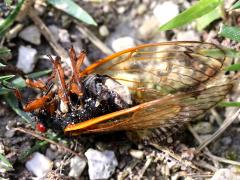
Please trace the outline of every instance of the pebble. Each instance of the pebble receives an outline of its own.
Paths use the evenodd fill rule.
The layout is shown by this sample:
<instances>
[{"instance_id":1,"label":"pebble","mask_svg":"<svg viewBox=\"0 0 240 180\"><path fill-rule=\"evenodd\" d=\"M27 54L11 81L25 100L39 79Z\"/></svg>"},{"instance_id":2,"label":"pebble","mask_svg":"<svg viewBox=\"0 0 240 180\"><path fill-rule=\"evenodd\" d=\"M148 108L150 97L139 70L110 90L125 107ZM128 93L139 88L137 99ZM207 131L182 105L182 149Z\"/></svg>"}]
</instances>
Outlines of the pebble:
<instances>
[{"instance_id":1,"label":"pebble","mask_svg":"<svg viewBox=\"0 0 240 180\"><path fill-rule=\"evenodd\" d=\"M187 30L189 31L179 32L177 34L176 39L179 41L184 41L188 40L189 41L200 41L200 37L199 34L198 34L193 30Z\"/></svg>"},{"instance_id":2,"label":"pebble","mask_svg":"<svg viewBox=\"0 0 240 180\"><path fill-rule=\"evenodd\" d=\"M213 129L212 125L208 122L198 122L197 124L193 126L194 129L197 133L202 134L208 134L212 132L213 130Z\"/></svg>"},{"instance_id":3,"label":"pebble","mask_svg":"<svg viewBox=\"0 0 240 180\"><path fill-rule=\"evenodd\" d=\"M166 23L173 18L179 14L179 9L177 5L171 1L165 1L164 3L160 4L159 4L153 9L153 13L156 18L157 18L160 24L161 25L162 25Z\"/></svg>"},{"instance_id":4,"label":"pebble","mask_svg":"<svg viewBox=\"0 0 240 180\"><path fill-rule=\"evenodd\" d=\"M108 26L103 25L99 27L99 34L104 37L105 37L109 35L109 31L107 27Z\"/></svg>"},{"instance_id":5,"label":"pebble","mask_svg":"<svg viewBox=\"0 0 240 180\"><path fill-rule=\"evenodd\" d=\"M59 35L58 34L59 28L55 25L49 25L48 27L50 31L51 31L53 35L57 42L59 39Z\"/></svg>"},{"instance_id":6,"label":"pebble","mask_svg":"<svg viewBox=\"0 0 240 180\"><path fill-rule=\"evenodd\" d=\"M18 58L17 65L15 65L25 73L29 73L32 72L35 66L37 58L36 60L36 58L37 50L33 48L25 46L20 46L18 52Z\"/></svg>"},{"instance_id":7,"label":"pebble","mask_svg":"<svg viewBox=\"0 0 240 180\"><path fill-rule=\"evenodd\" d=\"M144 152L140 150L137 150L131 149L129 153L132 157L139 159L143 159L144 155Z\"/></svg>"},{"instance_id":8,"label":"pebble","mask_svg":"<svg viewBox=\"0 0 240 180\"><path fill-rule=\"evenodd\" d=\"M6 138L12 138L15 134L15 130L14 129L10 129L6 131L4 135Z\"/></svg>"},{"instance_id":9,"label":"pebble","mask_svg":"<svg viewBox=\"0 0 240 180\"><path fill-rule=\"evenodd\" d=\"M55 25L51 25L47 27L49 28L49 29L53 34L56 40L58 41L58 40L62 43L71 43L70 38L70 36L67 30L66 29L62 29Z\"/></svg>"},{"instance_id":10,"label":"pebble","mask_svg":"<svg viewBox=\"0 0 240 180\"><path fill-rule=\"evenodd\" d=\"M116 52L118 52L125 49L130 48L135 46L135 43L133 38L129 36L124 36L126 37L121 37L114 40L113 41L111 47L112 45L112 49Z\"/></svg>"},{"instance_id":11,"label":"pebble","mask_svg":"<svg viewBox=\"0 0 240 180\"><path fill-rule=\"evenodd\" d=\"M47 157L42 154L38 152L35 152L32 156L32 158L26 162L25 167L26 165L27 170L32 172L33 174L39 178L46 176L52 169L53 165L53 162L47 158Z\"/></svg>"},{"instance_id":12,"label":"pebble","mask_svg":"<svg viewBox=\"0 0 240 180\"><path fill-rule=\"evenodd\" d=\"M118 164L117 160L113 151L111 151L107 150L102 152L89 148L85 154L88 160L88 167L89 167L88 171L90 179L107 179L114 173L115 169L118 165Z\"/></svg>"},{"instance_id":13,"label":"pebble","mask_svg":"<svg viewBox=\"0 0 240 180\"><path fill-rule=\"evenodd\" d=\"M223 145L228 146L232 143L232 138L229 136L225 137L224 136L221 140L221 143L223 143Z\"/></svg>"},{"instance_id":14,"label":"pebble","mask_svg":"<svg viewBox=\"0 0 240 180\"><path fill-rule=\"evenodd\" d=\"M146 12L147 8L146 4L143 3L141 4L137 7L137 14L140 15L141 15Z\"/></svg>"},{"instance_id":15,"label":"pebble","mask_svg":"<svg viewBox=\"0 0 240 180\"><path fill-rule=\"evenodd\" d=\"M70 164L70 171L68 175L68 176L76 178L79 178L81 175L83 171L86 166L86 161L84 159L77 156L76 156L72 158L71 157Z\"/></svg>"},{"instance_id":16,"label":"pebble","mask_svg":"<svg viewBox=\"0 0 240 180\"><path fill-rule=\"evenodd\" d=\"M146 17L142 24L138 29L138 37L141 39L149 39L153 37L156 33L156 29L157 31L159 27L159 23L156 17L154 16L150 16L152 17Z\"/></svg>"},{"instance_id":17,"label":"pebble","mask_svg":"<svg viewBox=\"0 0 240 180\"><path fill-rule=\"evenodd\" d=\"M45 155L51 160L54 160L56 158L57 154L58 153L54 151L50 148L47 148Z\"/></svg>"},{"instance_id":18,"label":"pebble","mask_svg":"<svg viewBox=\"0 0 240 180\"><path fill-rule=\"evenodd\" d=\"M41 39L40 37L41 35L38 29L35 25L30 25L32 26L29 26L25 28L19 33L19 37L26 41L31 43L35 45L40 45L41 43Z\"/></svg>"},{"instance_id":19,"label":"pebble","mask_svg":"<svg viewBox=\"0 0 240 180\"><path fill-rule=\"evenodd\" d=\"M218 169L215 173L211 179L212 180L235 180L240 179L240 176L231 171L231 169L223 168L222 169Z\"/></svg>"}]
</instances>

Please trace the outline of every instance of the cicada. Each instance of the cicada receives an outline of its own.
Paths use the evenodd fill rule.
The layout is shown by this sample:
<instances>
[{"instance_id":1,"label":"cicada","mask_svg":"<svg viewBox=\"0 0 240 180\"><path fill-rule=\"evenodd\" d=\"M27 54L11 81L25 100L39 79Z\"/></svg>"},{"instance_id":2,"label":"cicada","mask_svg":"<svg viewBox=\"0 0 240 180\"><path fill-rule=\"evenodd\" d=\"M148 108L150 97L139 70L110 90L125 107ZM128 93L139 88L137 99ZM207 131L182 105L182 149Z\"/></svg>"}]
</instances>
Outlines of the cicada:
<instances>
[{"instance_id":1,"label":"cicada","mask_svg":"<svg viewBox=\"0 0 240 180\"><path fill-rule=\"evenodd\" d=\"M53 72L47 82L27 80L29 86L41 89L44 92L42 96L28 103L24 107L25 111L35 112L35 116L42 126L58 131L62 131L66 134L76 136L85 133L92 133L120 131L139 131L148 130L147 138L158 138L159 135L164 137L167 131L173 131L184 124L197 118L224 99L233 86L231 81L224 74L223 68L227 60L224 50L220 47L212 43L183 41L184 42L164 42L152 44L146 44L124 50L99 60L80 72L81 65L87 53L82 52L77 56L72 47L69 52L72 69L72 74L70 78L65 78L63 66L62 68L59 56L54 59L50 56L53 66Z\"/></svg>"}]
</instances>

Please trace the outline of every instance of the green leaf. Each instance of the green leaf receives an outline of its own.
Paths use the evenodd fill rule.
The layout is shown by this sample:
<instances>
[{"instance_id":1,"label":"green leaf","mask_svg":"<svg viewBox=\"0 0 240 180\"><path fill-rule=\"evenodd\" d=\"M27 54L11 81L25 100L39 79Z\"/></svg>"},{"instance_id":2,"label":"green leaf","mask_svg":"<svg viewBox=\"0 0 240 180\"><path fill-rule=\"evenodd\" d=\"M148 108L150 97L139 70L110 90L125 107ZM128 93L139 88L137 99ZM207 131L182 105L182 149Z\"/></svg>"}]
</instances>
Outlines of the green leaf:
<instances>
[{"instance_id":1,"label":"green leaf","mask_svg":"<svg viewBox=\"0 0 240 180\"><path fill-rule=\"evenodd\" d=\"M33 123L30 116L25 112L20 109L19 106L18 101L14 94L13 93L9 93L5 95L4 96L4 97L7 103L9 104L13 111L17 112L15 113L18 114L26 123L30 123L33 127Z\"/></svg>"},{"instance_id":2,"label":"green leaf","mask_svg":"<svg viewBox=\"0 0 240 180\"><path fill-rule=\"evenodd\" d=\"M48 69L46 70L41 71L33 73L32 73L26 76L29 78L33 78L32 79L40 77L48 74L52 72L52 69Z\"/></svg>"},{"instance_id":3,"label":"green leaf","mask_svg":"<svg viewBox=\"0 0 240 180\"><path fill-rule=\"evenodd\" d=\"M228 71L239 71L240 69L240 64L232 64L234 65L229 66L224 70Z\"/></svg>"},{"instance_id":4,"label":"green leaf","mask_svg":"<svg viewBox=\"0 0 240 180\"><path fill-rule=\"evenodd\" d=\"M0 76L0 83L2 81L6 81L14 77L16 75L6 75L4 76Z\"/></svg>"},{"instance_id":5,"label":"green leaf","mask_svg":"<svg viewBox=\"0 0 240 180\"><path fill-rule=\"evenodd\" d=\"M219 104L220 106L229 107L240 107L240 102L223 102Z\"/></svg>"},{"instance_id":6,"label":"green leaf","mask_svg":"<svg viewBox=\"0 0 240 180\"><path fill-rule=\"evenodd\" d=\"M230 10L239 9L240 7L240 1L237 1L230 9Z\"/></svg>"},{"instance_id":7,"label":"green leaf","mask_svg":"<svg viewBox=\"0 0 240 180\"><path fill-rule=\"evenodd\" d=\"M5 67L7 65L5 65L1 63L0 62L0 67Z\"/></svg>"},{"instance_id":8,"label":"green leaf","mask_svg":"<svg viewBox=\"0 0 240 180\"><path fill-rule=\"evenodd\" d=\"M17 78L10 82L12 83L9 83L10 88L11 87L13 86L14 88L21 89L25 87L26 87L26 85L25 81L22 77L18 77L20 78ZM50 69L46 70L45 70L29 74L27 77L30 78L37 78L45 75L50 73L51 72L53 71ZM0 95L6 94L12 91L13 90L11 90L4 88L0 88Z\"/></svg>"},{"instance_id":9,"label":"green leaf","mask_svg":"<svg viewBox=\"0 0 240 180\"><path fill-rule=\"evenodd\" d=\"M1 154L0 155L0 169L3 168L7 170L7 171L12 170L13 170L13 167L6 157Z\"/></svg>"},{"instance_id":10,"label":"green leaf","mask_svg":"<svg viewBox=\"0 0 240 180\"><path fill-rule=\"evenodd\" d=\"M197 30L200 31L201 31L211 23L216 20L222 17L223 17L223 13L221 7L219 6L210 12L204 15L196 20L197 26Z\"/></svg>"},{"instance_id":11,"label":"green leaf","mask_svg":"<svg viewBox=\"0 0 240 180\"><path fill-rule=\"evenodd\" d=\"M56 8L63 11L64 12L77 19L87 24L88 24L92 25L97 26L97 24L94 20L89 14L73 1L71 0L48 0L48 2Z\"/></svg>"},{"instance_id":12,"label":"green leaf","mask_svg":"<svg viewBox=\"0 0 240 180\"><path fill-rule=\"evenodd\" d=\"M160 27L160 30L163 31L172 29L183 26L184 25L191 22L196 19L210 12L216 8L220 3L222 1L218 0L201 0L195 4L191 7L180 14L165 24Z\"/></svg>"},{"instance_id":13,"label":"green leaf","mask_svg":"<svg viewBox=\"0 0 240 180\"><path fill-rule=\"evenodd\" d=\"M240 58L240 52L233 49L228 48L224 48L220 49L218 48L216 49L205 49L201 50L201 53L206 56L209 56L215 58L221 58L222 56L226 56L232 58Z\"/></svg>"},{"instance_id":14,"label":"green leaf","mask_svg":"<svg viewBox=\"0 0 240 180\"><path fill-rule=\"evenodd\" d=\"M6 31L13 23L18 14L19 10L20 12L21 7L24 2L24 0L23 0L19 1L19 2L16 7L5 20L0 21L0 37L3 36Z\"/></svg>"},{"instance_id":15,"label":"green leaf","mask_svg":"<svg viewBox=\"0 0 240 180\"><path fill-rule=\"evenodd\" d=\"M222 37L228 38L235 41L240 42L240 28L231 26L227 26L223 24L220 28L219 33L219 35L224 36Z\"/></svg>"},{"instance_id":16,"label":"green leaf","mask_svg":"<svg viewBox=\"0 0 240 180\"><path fill-rule=\"evenodd\" d=\"M0 49L0 59L9 59L10 56L11 58L11 50L5 47L1 48Z\"/></svg>"}]
</instances>

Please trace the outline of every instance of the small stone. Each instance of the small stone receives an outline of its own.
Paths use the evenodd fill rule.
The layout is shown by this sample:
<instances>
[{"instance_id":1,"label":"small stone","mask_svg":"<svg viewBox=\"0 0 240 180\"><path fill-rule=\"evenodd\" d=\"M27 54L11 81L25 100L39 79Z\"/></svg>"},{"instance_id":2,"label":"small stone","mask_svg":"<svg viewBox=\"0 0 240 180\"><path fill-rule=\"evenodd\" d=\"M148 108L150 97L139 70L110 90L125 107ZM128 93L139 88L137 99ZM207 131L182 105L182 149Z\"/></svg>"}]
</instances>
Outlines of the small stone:
<instances>
[{"instance_id":1,"label":"small stone","mask_svg":"<svg viewBox=\"0 0 240 180\"><path fill-rule=\"evenodd\" d=\"M189 31L179 32L177 34L177 38L176 36L177 41L186 41L184 40L193 41L200 41L200 36L193 30L187 30Z\"/></svg>"},{"instance_id":2,"label":"small stone","mask_svg":"<svg viewBox=\"0 0 240 180\"><path fill-rule=\"evenodd\" d=\"M65 29L59 29L59 34L58 32L59 39L61 43L71 43L70 38L70 36L67 30Z\"/></svg>"},{"instance_id":3,"label":"small stone","mask_svg":"<svg viewBox=\"0 0 240 180\"><path fill-rule=\"evenodd\" d=\"M231 171L231 169L221 168L223 169L218 169L215 173L213 177L212 176L211 180L236 180L240 178L240 176Z\"/></svg>"},{"instance_id":4,"label":"small stone","mask_svg":"<svg viewBox=\"0 0 240 180\"><path fill-rule=\"evenodd\" d=\"M59 30L59 28L55 25L49 25L48 27L50 31L51 31L53 35L57 42L59 39L59 34L58 36Z\"/></svg>"},{"instance_id":5,"label":"small stone","mask_svg":"<svg viewBox=\"0 0 240 180\"><path fill-rule=\"evenodd\" d=\"M99 34L104 37L108 36L109 35L109 31L107 27L108 26L103 25L101 26L100 26L99 30Z\"/></svg>"},{"instance_id":6,"label":"small stone","mask_svg":"<svg viewBox=\"0 0 240 180\"><path fill-rule=\"evenodd\" d=\"M25 167L26 165L27 170L32 172L33 174L39 178L42 177L46 176L52 169L53 165L53 162L47 158L47 157L42 154L38 152L35 152L30 160L26 162Z\"/></svg>"},{"instance_id":7,"label":"small stone","mask_svg":"<svg viewBox=\"0 0 240 180\"><path fill-rule=\"evenodd\" d=\"M56 158L57 154L57 153L52 150L51 148L47 148L45 155L51 160L54 160Z\"/></svg>"},{"instance_id":8,"label":"small stone","mask_svg":"<svg viewBox=\"0 0 240 180\"><path fill-rule=\"evenodd\" d=\"M71 157L70 164L70 171L68 175L68 176L76 178L79 178L81 175L86 165L86 161L83 159L77 156L76 156L72 158Z\"/></svg>"},{"instance_id":9,"label":"small stone","mask_svg":"<svg viewBox=\"0 0 240 180\"><path fill-rule=\"evenodd\" d=\"M153 37L156 33L156 31L159 27L159 23L156 17L154 16L150 16L152 17L148 17L143 21L142 25L138 28L138 37L141 39L149 39Z\"/></svg>"},{"instance_id":10,"label":"small stone","mask_svg":"<svg viewBox=\"0 0 240 180\"><path fill-rule=\"evenodd\" d=\"M53 34L56 40L58 41L58 40L62 43L71 43L70 38L70 36L67 30L66 29L62 29L58 27L55 25L52 25L48 26L49 29Z\"/></svg>"},{"instance_id":11,"label":"small stone","mask_svg":"<svg viewBox=\"0 0 240 180\"><path fill-rule=\"evenodd\" d=\"M117 11L119 14L123 14L125 12L126 8L124 6L120 6L117 10Z\"/></svg>"},{"instance_id":12,"label":"small stone","mask_svg":"<svg viewBox=\"0 0 240 180\"><path fill-rule=\"evenodd\" d=\"M11 130L7 130L4 135L5 135L6 138L12 138L15 134L15 130L13 129L9 129Z\"/></svg>"},{"instance_id":13,"label":"small stone","mask_svg":"<svg viewBox=\"0 0 240 180\"><path fill-rule=\"evenodd\" d=\"M144 152L139 150L135 150L134 149L130 150L129 154L133 157L139 159L143 159L144 155Z\"/></svg>"},{"instance_id":14,"label":"small stone","mask_svg":"<svg viewBox=\"0 0 240 180\"><path fill-rule=\"evenodd\" d=\"M30 25L32 26L29 26L25 28L20 32L19 37L26 41L27 41L35 45L40 45L41 43L40 35L41 37L41 35L38 29L35 25Z\"/></svg>"},{"instance_id":15,"label":"small stone","mask_svg":"<svg viewBox=\"0 0 240 180\"><path fill-rule=\"evenodd\" d=\"M222 142L225 146L229 146L232 142L232 138L228 136L229 137L223 137L221 140L221 144Z\"/></svg>"},{"instance_id":16,"label":"small stone","mask_svg":"<svg viewBox=\"0 0 240 180\"><path fill-rule=\"evenodd\" d=\"M142 15L147 9L147 8L146 4L142 3L144 4L140 4L137 8L137 13L138 15Z\"/></svg>"},{"instance_id":17,"label":"small stone","mask_svg":"<svg viewBox=\"0 0 240 180\"><path fill-rule=\"evenodd\" d=\"M88 171L90 179L107 179L114 173L115 169L118 165L118 164L117 160L113 151L109 151L107 150L102 152L89 148L85 154L88 160L88 164L89 168Z\"/></svg>"},{"instance_id":18,"label":"small stone","mask_svg":"<svg viewBox=\"0 0 240 180\"><path fill-rule=\"evenodd\" d=\"M116 52L129 48L134 47L135 45L134 39L132 37L126 36L124 37L123 37L116 39L112 42L112 49Z\"/></svg>"},{"instance_id":19,"label":"small stone","mask_svg":"<svg viewBox=\"0 0 240 180\"><path fill-rule=\"evenodd\" d=\"M35 66L36 60L37 60L36 58L37 50L33 48L24 46L20 46L18 52L18 58L17 65L15 65L25 73L29 73L32 72Z\"/></svg>"},{"instance_id":20,"label":"small stone","mask_svg":"<svg viewBox=\"0 0 240 180\"><path fill-rule=\"evenodd\" d=\"M154 8L153 13L154 15L158 20L161 26L162 25L164 24L173 18L178 15L179 11L179 9L177 5L171 1L165 1L164 3L160 4L159 4Z\"/></svg>"},{"instance_id":21,"label":"small stone","mask_svg":"<svg viewBox=\"0 0 240 180\"><path fill-rule=\"evenodd\" d=\"M212 125L208 122L198 122L197 124L193 126L194 129L197 133L202 134L208 134L212 132L213 130L213 129Z\"/></svg>"}]
</instances>

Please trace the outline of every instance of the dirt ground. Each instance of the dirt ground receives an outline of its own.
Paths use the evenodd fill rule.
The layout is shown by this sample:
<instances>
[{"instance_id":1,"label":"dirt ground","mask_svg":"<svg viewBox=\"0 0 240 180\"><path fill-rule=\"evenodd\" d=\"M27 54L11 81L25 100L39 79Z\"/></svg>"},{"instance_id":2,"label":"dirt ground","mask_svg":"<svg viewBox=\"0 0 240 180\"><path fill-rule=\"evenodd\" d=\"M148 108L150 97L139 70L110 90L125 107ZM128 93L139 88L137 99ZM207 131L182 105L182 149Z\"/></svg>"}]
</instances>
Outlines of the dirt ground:
<instances>
[{"instance_id":1,"label":"dirt ground","mask_svg":"<svg viewBox=\"0 0 240 180\"><path fill-rule=\"evenodd\" d=\"M31 129L31 124L24 121L11 109L4 96L0 96L0 152L13 164L13 169L0 173L0 179L34 179L34 175L25 168L26 162L30 159L33 152L39 152L47 156L53 163L53 168L44 179L73 179L68 176L70 169L71 158L75 156L69 149L83 156L86 151L90 148L102 151L107 150L114 151L118 164L110 179L210 179L219 169L226 168L232 173L239 173L237 166L240 160L240 154L239 117L219 137L198 153L199 143L192 133L198 134L201 139L207 139L222 126L224 120L232 117L234 108L216 107L201 118L182 128L175 134L159 144L146 144L134 141L127 132L120 132L108 134L84 135L77 137L65 137L60 134L56 134L50 130L47 139L52 139L59 144L43 143L40 139L29 134L13 130L16 127ZM63 33L59 36L54 34L58 44L61 48L51 46L50 42L42 34L40 38L41 42L37 45L22 39L19 34L25 28L35 24L33 16L22 15L23 19L14 23L14 27L19 24L23 26L17 33L15 37L4 38L3 45L11 49L13 57L6 62L16 66L20 46L36 48L37 58L32 72L42 71L51 68L51 63L46 59L45 54L60 55L66 56L67 50L72 46L79 52L82 48L87 51L87 59L84 63L85 67L99 59L104 57L117 49L148 43L179 40L189 40L206 41L229 47L233 47L239 49L238 45L229 40L218 37L217 32L221 20L216 21L204 30L200 32L196 31L194 23L179 29L162 32L155 32L160 25L153 9L167 1L159 0L133 0L111 1L77 1L77 3L93 17L99 26L85 25L49 5L44 1L39 0L34 3L34 10L37 15L48 28L52 27ZM178 1L172 0L171 3L175 4L179 11L191 7L191 1ZM23 93L25 100L34 98L40 92L28 89ZM238 100L239 87L236 87L227 98L233 100ZM77 179L89 179L88 165ZM57 145L68 146L67 150ZM0 3L2 9L4 13L4 3ZM46 81L46 76L41 78ZM116 41L124 37L124 40Z\"/></svg>"}]
</instances>

